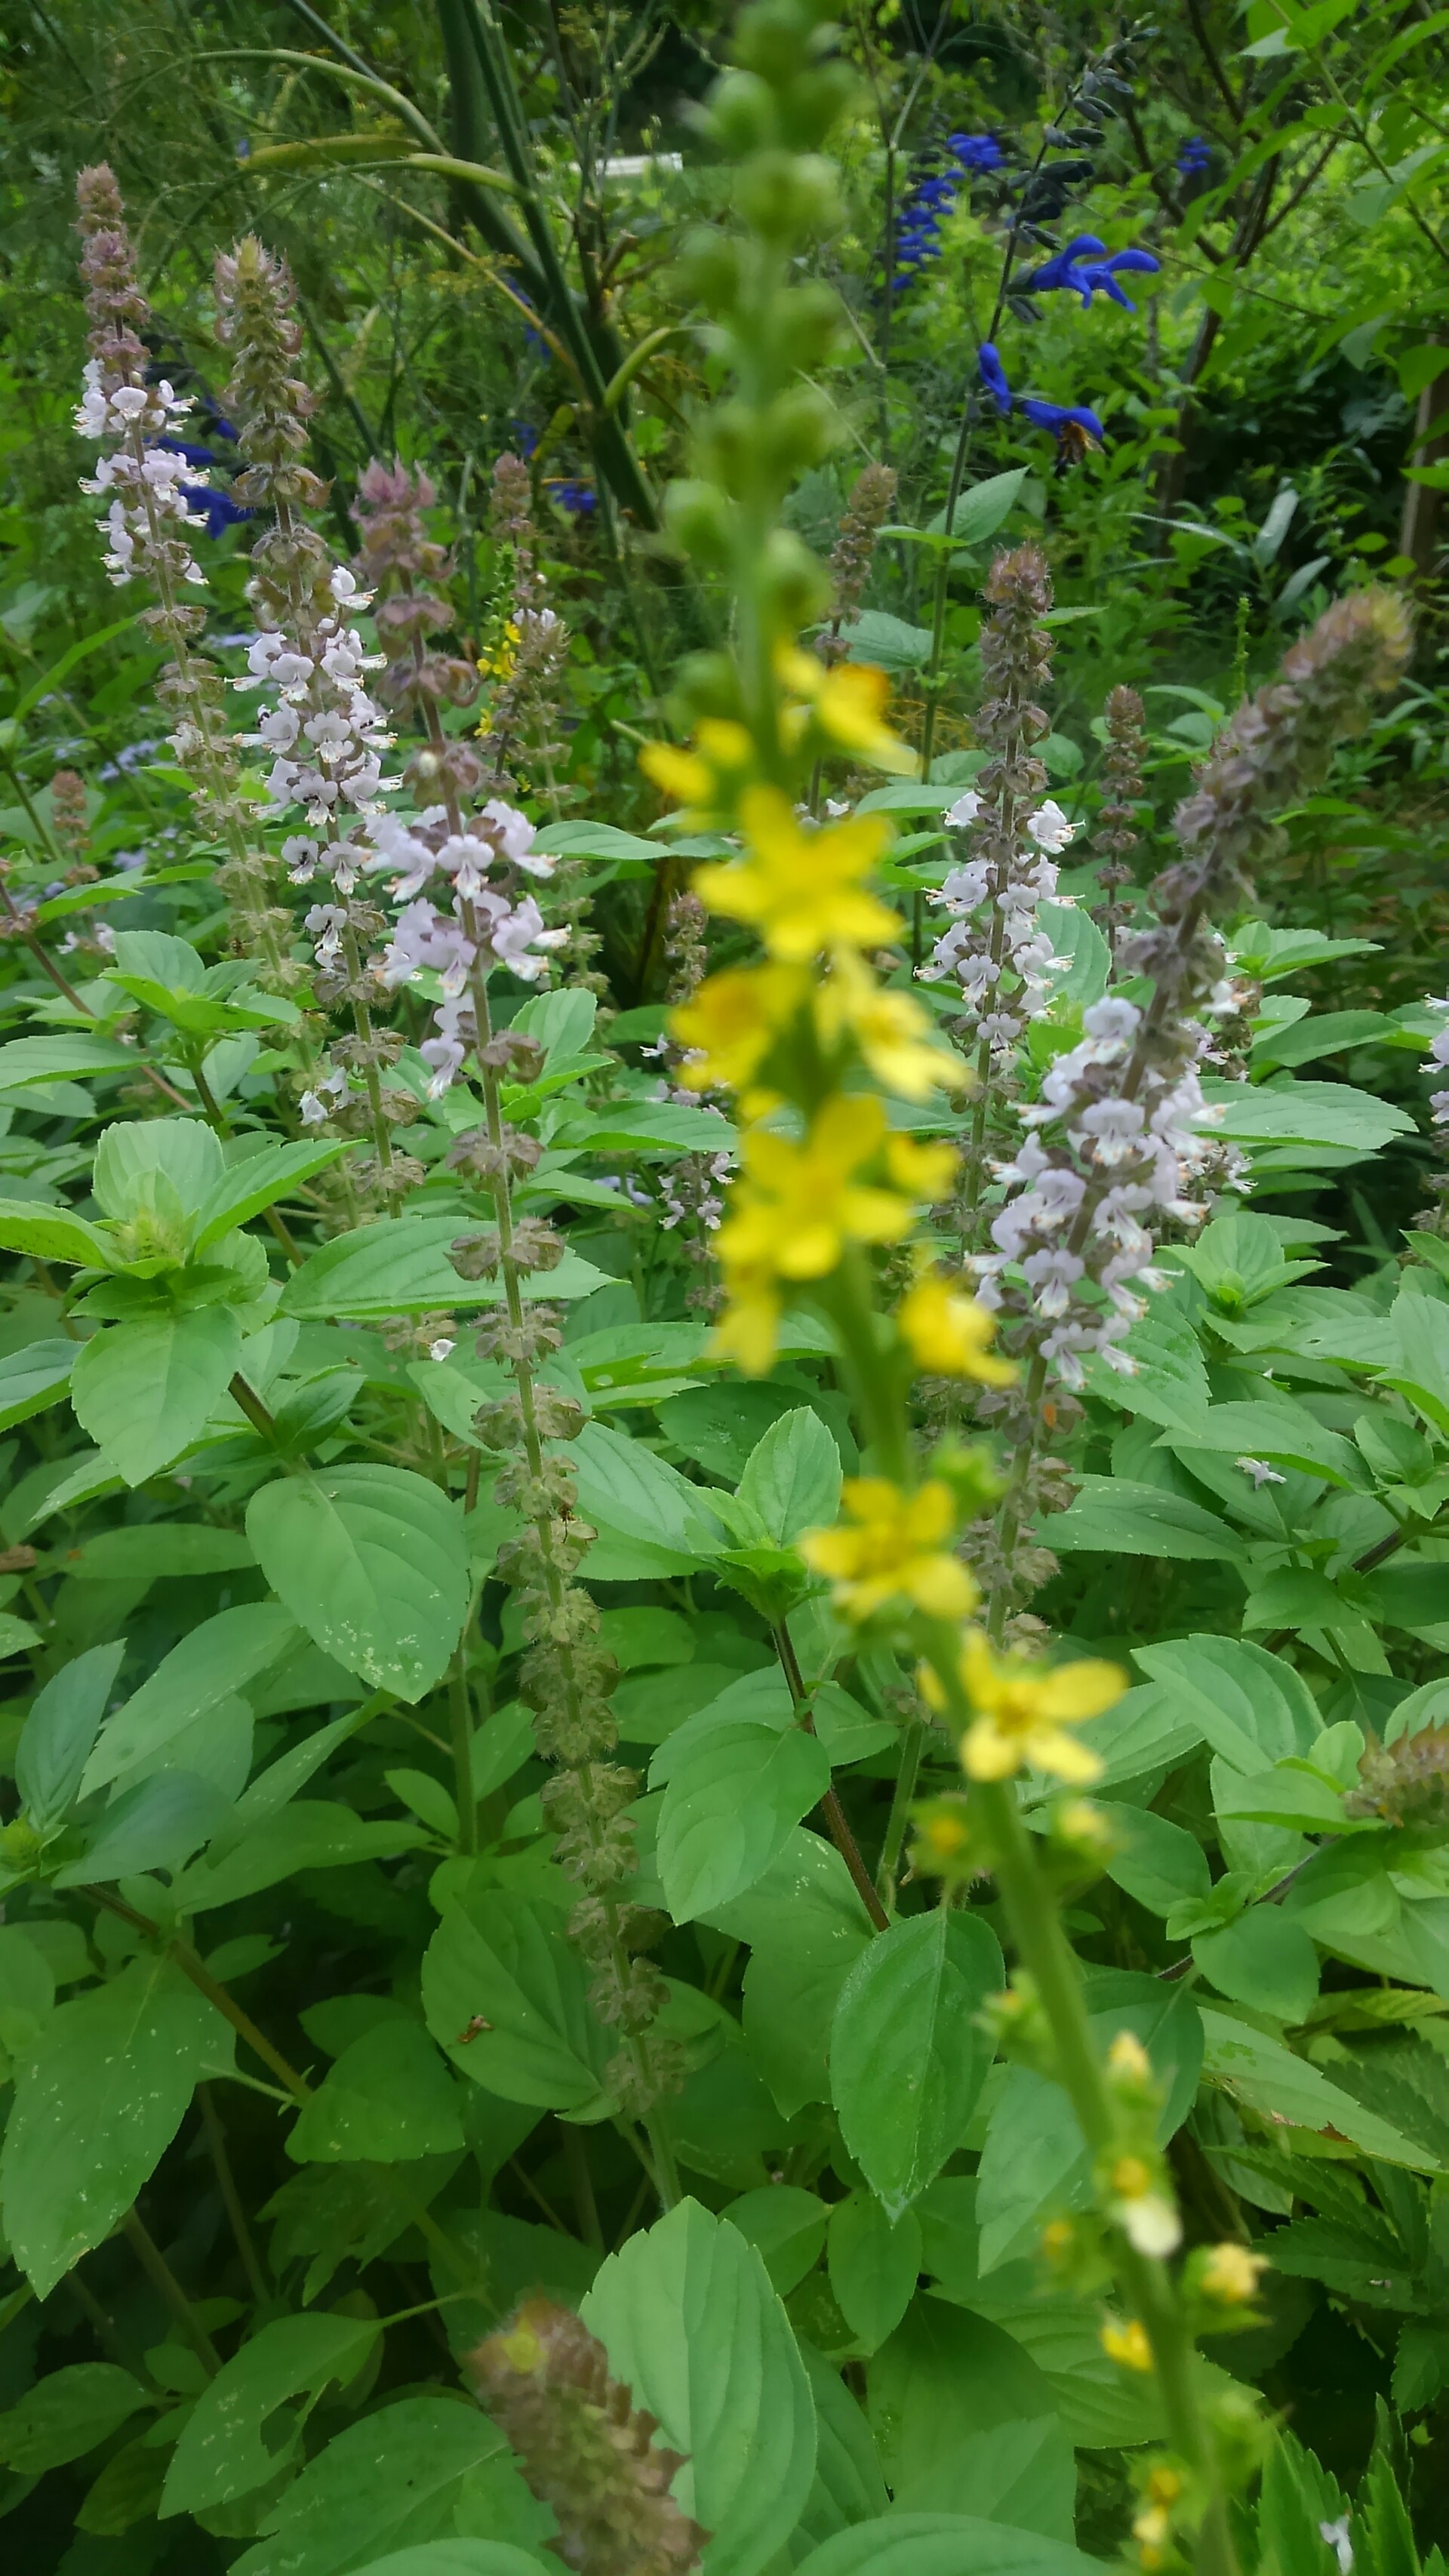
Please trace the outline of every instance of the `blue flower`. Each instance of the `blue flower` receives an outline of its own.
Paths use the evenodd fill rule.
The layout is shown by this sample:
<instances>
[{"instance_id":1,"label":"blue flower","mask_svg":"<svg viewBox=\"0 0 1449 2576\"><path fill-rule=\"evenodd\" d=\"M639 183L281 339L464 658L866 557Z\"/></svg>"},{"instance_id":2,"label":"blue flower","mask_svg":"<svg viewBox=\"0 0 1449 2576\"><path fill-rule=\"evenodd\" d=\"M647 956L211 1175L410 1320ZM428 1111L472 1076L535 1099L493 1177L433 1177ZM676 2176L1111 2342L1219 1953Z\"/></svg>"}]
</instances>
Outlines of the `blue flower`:
<instances>
[{"instance_id":1,"label":"blue flower","mask_svg":"<svg viewBox=\"0 0 1449 2576\"><path fill-rule=\"evenodd\" d=\"M218 539L228 527L251 519L255 513L234 503L227 492L209 486L182 484L180 488L190 507L204 514L208 539Z\"/></svg>"},{"instance_id":2,"label":"blue flower","mask_svg":"<svg viewBox=\"0 0 1449 2576\"><path fill-rule=\"evenodd\" d=\"M538 447L540 433L528 422L516 418L510 425L513 435L515 451L525 463L532 457Z\"/></svg>"},{"instance_id":3,"label":"blue flower","mask_svg":"<svg viewBox=\"0 0 1449 2576\"><path fill-rule=\"evenodd\" d=\"M1132 247L1107 255L1098 236L1078 237L1019 284L1019 291L1028 294L1065 290L1078 292L1085 308L1091 304L1095 292L1100 291L1128 311L1137 309L1118 283L1118 272L1157 273L1161 263L1149 252Z\"/></svg>"},{"instance_id":4,"label":"blue flower","mask_svg":"<svg viewBox=\"0 0 1449 2576\"><path fill-rule=\"evenodd\" d=\"M992 342L981 343L978 359L979 370L983 384L999 413L1007 416L1012 409L1013 397L997 349Z\"/></svg>"},{"instance_id":5,"label":"blue flower","mask_svg":"<svg viewBox=\"0 0 1449 2576\"><path fill-rule=\"evenodd\" d=\"M1185 177L1201 175L1211 166L1212 148L1205 138L1199 135L1192 135L1182 143L1176 155L1175 165L1179 173Z\"/></svg>"},{"instance_id":6,"label":"blue flower","mask_svg":"<svg viewBox=\"0 0 1449 2576\"><path fill-rule=\"evenodd\" d=\"M174 437L167 436L157 440L153 443L163 450L181 456L187 464L197 468L205 468L219 461L214 449Z\"/></svg>"},{"instance_id":7,"label":"blue flower","mask_svg":"<svg viewBox=\"0 0 1449 2576\"><path fill-rule=\"evenodd\" d=\"M597 493L594 487L584 480L575 478L552 478L545 483L545 488L553 500L569 514L580 517L592 515L597 510Z\"/></svg>"},{"instance_id":8,"label":"blue flower","mask_svg":"<svg viewBox=\"0 0 1449 2576\"><path fill-rule=\"evenodd\" d=\"M1006 417L1015 405L1032 425L1051 431L1062 449L1073 431L1085 436L1100 446L1106 440L1102 422L1094 410L1086 406L1064 406L1036 398L1014 396L995 345L985 341L978 352L978 368L985 391L999 413Z\"/></svg>"},{"instance_id":9,"label":"blue flower","mask_svg":"<svg viewBox=\"0 0 1449 2576\"><path fill-rule=\"evenodd\" d=\"M1019 408L1032 425L1050 430L1061 446L1067 431L1074 428L1083 432L1097 445L1104 444L1105 434L1102 422L1094 410L1086 406L1064 406L1033 398L1019 398Z\"/></svg>"},{"instance_id":10,"label":"blue flower","mask_svg":"<svg viewBox=\"0 0 1449 2576\"><path fill-rule=\"evenodd\" d=\"M946 149L961 165L964 170L976 174L990 173L1004 166L1006 156L996 138L990 134L972 135L958 133L947 137Z\"/></svg>"}]
</instances>

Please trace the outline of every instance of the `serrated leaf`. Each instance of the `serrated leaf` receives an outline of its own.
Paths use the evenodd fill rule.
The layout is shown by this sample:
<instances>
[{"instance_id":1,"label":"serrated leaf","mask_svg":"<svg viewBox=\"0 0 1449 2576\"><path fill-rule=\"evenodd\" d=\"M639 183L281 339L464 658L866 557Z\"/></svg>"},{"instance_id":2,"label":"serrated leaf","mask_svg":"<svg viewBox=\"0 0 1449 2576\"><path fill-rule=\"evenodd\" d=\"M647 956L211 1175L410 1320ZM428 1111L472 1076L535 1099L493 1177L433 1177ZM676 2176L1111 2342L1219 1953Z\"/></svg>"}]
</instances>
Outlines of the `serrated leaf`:
<instances>
[{"instance_id":1,"label":"serrated leaf","mask_svg":"<svg viewBox=\"0 0 1449 2576\"><path fill-rule=\"evenodd\" d=\"M146 1481L198 1439L222 1399L241 1359L241 1324L232 1306L214 1304L152 1314L108 1328L83 1345L71 1379L71 1399L78 1421L117 1472L133 1487Z\"/></svg>"},{"instance_id":2,"label":"serrated leaf","mask_svg":"<svg viewBox=\"0 0 1449 2576\"><path fill-rule=\"evenodd\" d=\"M495 1889L476 1918L460 1904L447 1907L422 1963L422 2000L429 2030L457 2070L503 2099L595 2119L609 2107L602 2076L616 2045L591 2011L586 1971L555 1918L520 1898L501 1895Z\"/></svg>"},{"instance_id":3,"label":"serrated leaf","mask_svg":"<svg viewBox=\"0 0 1449 2576\"><path fill-rule=\"evenodd\" d=\"M743 1719L704 1724L683 1746L676 1737L667 1748L674 1754L659 1819L658 1864L670 1913L678 1924L711 1912L754 1885L784 1848L790 1832L830 1786L830 1760L817 1738L794 1725L781 1729Z\"/></svg>"},{"instance_id":4,"label":"serrated leaf","mask_svg":"<svg viewBox=\"0 0 1449 2576\"><path fill-rule=\"evenodd\" d=\"M235 2563L234 2576L343 2576L376 2548L452 2537L453 2510L468 2472L504 2451L503 2435L468 2401L439 2392L402 2397L336 2434L267 2514L264 2536Z\"/></svg>"},{"instance_id":5,"label":"serrated leaf","mask_svg":"<svg viewBox=\"0 0 1449 2576\"><path fill-rule=\"evenodd\" d=\"M838 1511L843 1469L837 1444L818 1414L806 1405L779 1416L752 1450L739 1483L739 1500L753 1508L776 1544L790 1547L805 1530L833 1525Z\"/></svg>"},{"instance_id":6,"label":"serrated leaf","mask_svg":"<svg viewBox=\"0 0 1449 2576\"><path fill-rule=\"evenodd\" d=\"M423 2028L410 2020L386 2020L346 2046L302 2110L287 2139L287 2154L297 2163L360 2160L387 2164L463 2148L464 2140L459 2111L459 2093Z\"/></svg>"},{"instance_id":7,"label":"serrated leaf","mask_svg":"<svg viewBox=\"0 0 1449 2576\"><path fill-rule=\"evenodd\" d=\"M109 1984L56 2008L19 2077L0 2163L0 2205L11 2250L39 2297L45 2298L80 2256L103 2241L147 2181L182 2121L199 2074L225 2051L226 2026L211 2006L167 1959L151 1956L136 1960Z\"/></svg>"},{"instance_id":8,"label":"serrated leaf","mask_svg":"<svg viewBox=\"0 0 1449 2576\"><path fill-rule=\"evenodd\" d=\"M664 2441L687 2456L672 2489L681 2507L711 2533L703 2561L708 2576L759 2576L794 2527L810 2490L816 2459L815 2413L808 2380L794 2338L758 2253L726 2222L689 2199L606 2261L580 2310L584 2321L606 2346L611 2371L658 2420Z\"/></svg>"},{"instance_id":9,"label":"serrated leaf","mask_svg":"<svg viewBox=\"0 0 1449 2576\"><path fill-rule=\"evenodd\" d=\"M295 2416L274 2427L275 2449L268 2438L268 2427L288 2400L303 2394L315 2397L330 2384L355 2378L382 2329L374 2318L320 2314L286 2317L265 2325L206 2386L186 2420L166 2478L160 2509L162 2518L213 2509L269 2482L299 2446L303 2422Z\"/></svg>"},{"instance_id":10,"label":"serrated leaf","mask_svg":"<svg viewBox=\"0 0 1449 2576\"><path fill-rule=\"evenodd\" d=\"M148 2402L145 2390L130 2371L108 2363L79 2363L62 2368L42 2379L19 2403L0 2417L0 2464L21 2475L33 2477L82 2457L111 2435Z\"/></svg>"},{"instance_id":11,"label":"serrated leaf","mask_svg":"<svg viewBox=\"0 0 1449 2576\"><path fill-rule=\"evenodd\" d=\"M22 1803L37 1831L45 1832L66 1815L76 1798L126 1646L123 1641L92 1649L68 1663L46 1683L33 1702L20 1737L15 1759L15 1776Z\"/></svg>"},{"instance_id":12,"label":"serrated leaf","mask_svg":"<svg viewBox=\"0 0 1449 2576\"><path fill-rule=\"evenodd\" d=\"M7 1430L48 1408L65 1394L81 1344L73 1340L57 1339L39 1341L0 1359L0 1430Z\"/></svg>"},{"instance_id":13,"label":"serrated leaf","mask_svg":"<svg viewBox=\"0 0 1449 2576\"><path fill-rule=\"evenodd\" d=\"M978 1919L934 1908L929 1914L896 1923L872 1942L849 1974L836 2005L830 2040L831 2092L847 2146L890 2216L896 2217L932 2182L951 2153L961 2145L994 2051L979 2022L986 1999L1004 1985L1001 1950L989 1928Z\"/></svg>"},{"instance_id":14,"label":"serrated leaf","mask_svg":"<svg viewBox=\"0 0 1449 2576\"><path fill-rule=\"evenodd\" d=\"M280 1312L304 1320L329 1323L339 1320L386 1321L390 1316L473 1309L501 1302L503 1292L499 1280L464 1281L446 1258L449 1247L468 1228L458 1217L415 1216L403 1224L369 1227L336 1237L308 1257L283 1288ZM530 1274L522 1282L522 1295L554 1302L584 1297L611 1283L607 1274L569 1250L554 1270Z\"/></svg>"},{"instance_id":15,"label":"serrated leaf","mask_svg":"<svg viewBox=\"0 0 1449 2576\"><path fill-rule=\"evenodd\" d=\"M456 1644L468 1607L468 1569L461 1510L430 1480L407 1470L369 1463L346 1465L277 1481L254 1494L247 1513L247 1535L272 1588L319 1647L374 1688L382 1685L415 1702L442 1677Z\"/></svg>"}]
</instances>

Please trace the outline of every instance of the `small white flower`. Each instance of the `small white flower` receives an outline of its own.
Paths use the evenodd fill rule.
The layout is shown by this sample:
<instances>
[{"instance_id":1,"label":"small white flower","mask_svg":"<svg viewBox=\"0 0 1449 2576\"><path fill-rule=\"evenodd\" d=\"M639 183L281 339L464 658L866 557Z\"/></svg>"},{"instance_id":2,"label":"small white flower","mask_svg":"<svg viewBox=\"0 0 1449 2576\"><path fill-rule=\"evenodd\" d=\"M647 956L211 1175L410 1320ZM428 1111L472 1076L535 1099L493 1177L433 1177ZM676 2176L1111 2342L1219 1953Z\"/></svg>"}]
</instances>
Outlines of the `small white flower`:
<instances>
[{"instance_id":1,"label":"small white flower","mask_svg":"<svg viewBox=\"0 0 1449 2576\"><path fill-rule=\"evenodd\" d=\"M1070 822L1064 812L1054 800L1049 799L1027 819L1026 831L1041 850L1054 854L1065 848L1075 836L1076 826Z\"/></svg>"},{"instance_id":2,"label":"small white flower","mask_svg":"<svg viewBox=\"0 0 1449 2576\"><path fill-rule=\"evenodd\" d=\"M946 827L951 830L964 830L976 819L981 807L982 799L975 790L966 790L947 810L944 817Z\"/></svg>"},{"instance_id":3,"label":"small white flower","mask_svg":"<svg viewBox=\"0 0 1449 2576\"><path fill-rule=\"evenodd\" d=\"M1350 2576L1354 2566L1354 2552L1349 2536L1349 2516L1345 2514L1336 2521L1321 2521L1319 2525L1320 2537L1334 2552L1340 2576Z\"/></svg>"},{"instance_id":4,"label":"small white flower","mask_svg":"<svg viewBox=\"0 0 1449 2576\"><path fill-rule=\"evenodd\" d=\"M429 1344L429 1356L435 1363L444 1363L456 1347L454 1338L442 1337Z\"/></svg>"},{"instance_id":5,"label":"small white flower","mask_svg":"<svg viewBox=\"0 0 1449 2576\"><path fill-rule=\"evenodd\" d=\"M1250 1477L1256 1491L1269 1484L1281 1485L1287 1482L1285 1476L1272 1468L1267 1462L1248 1456L1238 1456L1234 1462L1236 1467Z\"/></svg>"},{"instance_id":6,"label":"small white flower","mask_svg":"<svg viewBox=\"0 0 1449 2576\"><path fill-rule=\"evenodd\" d=\"M1165 2196L1149 2192L1117 2203L1115 2214L1134 2249L1144 2255L1161 2259L1173 2253L1181 2242L1182 2226L1176 2209Z\"/></svg>"}]
</instances>

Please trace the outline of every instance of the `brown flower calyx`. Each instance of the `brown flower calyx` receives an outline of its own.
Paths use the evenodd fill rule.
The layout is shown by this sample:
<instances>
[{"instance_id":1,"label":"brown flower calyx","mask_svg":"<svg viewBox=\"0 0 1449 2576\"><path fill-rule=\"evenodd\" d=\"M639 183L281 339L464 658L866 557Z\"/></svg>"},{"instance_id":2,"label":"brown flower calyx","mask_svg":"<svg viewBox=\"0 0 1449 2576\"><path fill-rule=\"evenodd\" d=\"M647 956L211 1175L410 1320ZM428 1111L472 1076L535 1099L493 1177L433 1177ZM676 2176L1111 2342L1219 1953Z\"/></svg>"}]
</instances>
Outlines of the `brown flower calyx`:
<instances>
[{"instance_id":1,"label":"brown flower calyx","mask_svg":"<svg viewBox=\"0 0 1449 2576\"><path fill-rule=\"evenodd\" d=\"M657 2419L633 2405L630 2389L610 2377L606 2351L571 2311L542 2296L525 2302L505 2326L465 2357L463 2368L479 2402L503 2431L535 2496L552 2508L559 2534L548 2546L578 2576L682 2576L696 2567L708 2534L681 2511L669 2491L685 2456L654 2443Z\"/></svg>"},{"instance_id":2,"label":"brown flower calyx","mask_svg":"<svg viewBox=\"0 0 1449 2576\"><path fill-rule=\"evenodd\" d=\"M447 1168L466 1171L491 1187L505 1177L509 1180L529 1174L536 1168L543 1151L541 1143L521 1129L505 1124L496 1144L482 1128L465 1131L450 1148L446 1158Z\"/></svg>"}]
</instances>

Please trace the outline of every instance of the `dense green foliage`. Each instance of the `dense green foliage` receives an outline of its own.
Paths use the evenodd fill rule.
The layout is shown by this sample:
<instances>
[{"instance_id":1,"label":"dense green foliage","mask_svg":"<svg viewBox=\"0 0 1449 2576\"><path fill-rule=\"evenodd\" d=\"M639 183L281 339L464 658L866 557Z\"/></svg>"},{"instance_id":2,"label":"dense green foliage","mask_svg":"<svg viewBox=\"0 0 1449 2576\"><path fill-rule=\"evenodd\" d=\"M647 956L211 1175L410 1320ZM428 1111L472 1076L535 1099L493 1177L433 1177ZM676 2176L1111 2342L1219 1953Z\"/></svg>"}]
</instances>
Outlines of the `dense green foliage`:
<instances>
[{"instance_id":1,"label":"dense green foliage","mask_svg":"<svg viewBox=\"0 0 1449 2576\"><path fill-rule=\"evenodd\" d=\"M1075 5L554 7L553 0L7 0L0 408L0 2517L17 2565L58 2576L788 2576L1442 2574L1449 2523L1449 1350L1449 751L1439 507L1449 476L1448 10L1175 0L1151 26Z\"/></svg>"}]
</instances>

